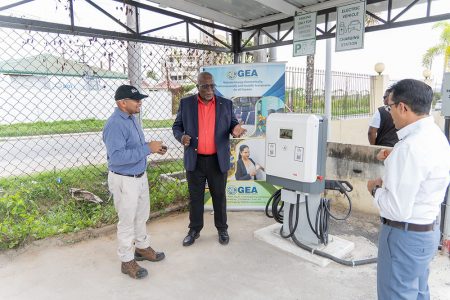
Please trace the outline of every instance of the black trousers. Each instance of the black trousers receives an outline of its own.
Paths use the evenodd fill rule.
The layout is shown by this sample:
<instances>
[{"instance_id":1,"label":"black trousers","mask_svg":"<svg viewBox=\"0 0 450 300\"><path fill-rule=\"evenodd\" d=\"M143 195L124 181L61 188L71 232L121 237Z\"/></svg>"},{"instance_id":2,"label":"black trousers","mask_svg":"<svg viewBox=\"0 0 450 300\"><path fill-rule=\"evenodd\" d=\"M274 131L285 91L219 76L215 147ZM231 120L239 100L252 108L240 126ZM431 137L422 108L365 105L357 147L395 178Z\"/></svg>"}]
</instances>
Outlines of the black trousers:
<instances>
[{"instance_id":1,"label":"black trousers","mask_svg":"<svg viewBox=\"0 0 450 300\"><path fill-rule=\"evenodd\" d=\"M225 193L227 177L227 173L222 173L218 161L217 155L205 156L198 154L196 168L194 171L187 171L187 179L190 196L190 212L189 216L190 220L189 228L200 232L204 224L203 218L204 210L204 205L205 185L207 180L212 199L214 211L214 219L215 225L218 231L227 229L226 198L226 193Z\"/></svg>"}]
</instances>

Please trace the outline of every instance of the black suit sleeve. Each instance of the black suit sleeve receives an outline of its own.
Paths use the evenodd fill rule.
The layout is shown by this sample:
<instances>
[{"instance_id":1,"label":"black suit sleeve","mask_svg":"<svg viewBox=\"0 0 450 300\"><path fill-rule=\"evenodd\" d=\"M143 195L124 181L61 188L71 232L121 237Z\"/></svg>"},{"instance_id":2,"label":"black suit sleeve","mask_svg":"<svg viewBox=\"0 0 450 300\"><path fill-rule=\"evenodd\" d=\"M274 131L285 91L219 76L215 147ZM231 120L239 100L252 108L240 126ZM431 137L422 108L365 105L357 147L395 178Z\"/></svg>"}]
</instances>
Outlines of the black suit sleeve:
<instances>
[{"instance_id":1,"label":"black suit sleeve","mask_svg":"<svg viewBox=\"0 0 450 300\"><path fill-rule=\"evenodd\" d=\"M231 121L230 134L231 134L235 126L239 124L239 122L236 117L234 113L234 109L233 104L230 99L231 105Z\"/></svg>"},{"instance_id":2,"label":"black suit sleeve","mask_svg":"<svg viewBox=\"0 0 450 300\"><path fill-rule=\"evenodd\" d=\"M184 103L183 98L180 102L178 111L176 117L176 118L173 124L172 129L174 137L181 143L181 138L184 134L184 128L182 119L183 103Z\"/></svg>"}]
</instances>

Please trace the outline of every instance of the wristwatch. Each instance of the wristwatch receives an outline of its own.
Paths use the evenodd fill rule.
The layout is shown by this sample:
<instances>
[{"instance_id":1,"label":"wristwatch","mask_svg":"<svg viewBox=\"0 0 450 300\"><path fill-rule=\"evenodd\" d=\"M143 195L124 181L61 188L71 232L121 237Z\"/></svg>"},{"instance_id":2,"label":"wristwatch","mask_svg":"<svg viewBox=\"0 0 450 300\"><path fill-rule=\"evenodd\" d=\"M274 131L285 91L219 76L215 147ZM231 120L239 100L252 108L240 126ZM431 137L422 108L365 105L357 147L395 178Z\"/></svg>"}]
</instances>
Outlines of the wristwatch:
<instances>
[{"instance_id":1,"label":"wristwatch","mask_svg":"<svg viewBox=\"0 0 450 300\"><path fill-rule=\"evenodd\" d=\"M382 187L380 185L376 185L376 187L375 185L371 192L371 194L374 198L375 196L376 191L379 187L380 188Z\"/></svg>"}]
</instances>

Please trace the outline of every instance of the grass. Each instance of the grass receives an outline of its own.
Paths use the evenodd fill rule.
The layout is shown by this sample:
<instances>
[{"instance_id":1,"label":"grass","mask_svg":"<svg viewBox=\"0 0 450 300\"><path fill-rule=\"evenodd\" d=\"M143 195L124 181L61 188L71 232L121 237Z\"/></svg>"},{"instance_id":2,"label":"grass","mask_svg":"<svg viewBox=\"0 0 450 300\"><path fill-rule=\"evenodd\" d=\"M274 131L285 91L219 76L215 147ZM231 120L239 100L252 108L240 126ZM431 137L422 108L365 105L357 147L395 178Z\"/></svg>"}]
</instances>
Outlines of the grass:
<instances>
[{"instance_id":1,"label":"grass","mask_svg":"<svg viewBox=\"0 0 450 300\"><path fill-rule=\"evenodd\" d=\"M71 121L61 121L45 122L41 121L32 123L20 123L8 125L0 125L0 137L8 137L31 136L42 135L61 134L72 133L95 132L100 132L103 128L106 121L105 120L85 119L87 120ZM173 119L161 120L149 120L143 119L143 128L160 128L171 127L173 123Z\"/></svg>"},{"instance_id":2,"label":"grass","mask_svg":"<svg viewBox=\"0 0 450 300\"><path fill-rule=\"evenodd\" d=\"M332 106L331 111L332 117L339 117L357 115L368 115L370 112L370 101L368 96L358 98L354 98L350 97L341 99L332 99ZM311 110L308 109L306 101L303 96L303 98L295 98L293 102L294 104L294 111L299 112L323 114L325 110L325 104L323 99L319 98L313 98Z\"/></svg>"},{"instance_id":3,"label":"grass","mask_svg":"<svg viewBox=\"0 0 450 300\"><path fill-rule=\"evenodd\" d=\"M10 137L31 136L90 132L101 132L107 120L86 119L75 121L61 121L45 122L41 121L32 123L20 123L8 125L0 125L0 137ZM369 114L370 110L369 97L365 96L357 99L351 97L340 99L333 99L332 104L332 117L340 116ZM145 129L152 128L164 128L171 127L173 123L174 119L158 120L153 120L143 119L143 126ZM309 112L304 96L296 96L293 100L294 105L293 110L297 112ZM323 99L315 97L312 102L311 113L324 113L324 103Z\"/></svg>"},{"instance_id":4,"label":"grass","mask_svg":"<svg viewBox=\"0 0 450 300\"><path fill-rule=\"evenodd\" d=\"M45 172L29 176L5 178L0 178L0 186L4 190L0 197L0 250L15 248L34 240L44 238L63 233L75 232L87 228L95 228L117 222L117 216L107 188L107 170L105 165L75 168L56 172ZM174 203L185 201L188 196L187 184L182 184L178 181L166 182L160 180L160 174L183 170L182 161L159 163L148 168L148 176L150 188L151 210L156 211L161 210ZM76 200L68 193L71 187L81 188L99 196L104 202L100 204Z\"/></svg>"}]
</instances>

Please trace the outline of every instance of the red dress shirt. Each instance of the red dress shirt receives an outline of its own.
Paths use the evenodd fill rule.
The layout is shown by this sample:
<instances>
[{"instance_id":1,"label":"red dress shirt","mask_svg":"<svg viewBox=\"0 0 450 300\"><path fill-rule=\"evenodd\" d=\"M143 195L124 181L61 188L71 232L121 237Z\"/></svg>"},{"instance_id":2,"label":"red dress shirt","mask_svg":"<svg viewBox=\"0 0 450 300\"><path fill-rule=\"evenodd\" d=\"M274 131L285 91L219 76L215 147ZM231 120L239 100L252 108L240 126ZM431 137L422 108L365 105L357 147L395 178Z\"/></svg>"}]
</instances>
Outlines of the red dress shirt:
<instances>
[{"instance_id":1,"label":"red dress shirt","mask_svg":"<svg viewBox=\"0 0 450 300\"><path fill-rule=\"evenodd\" d=\"M216 105L216 101L215 97L210 101L206 105L198 94L198 146L197 153L207 155L214 154L217 152L215 142L215 121L216 113L215 109Z\"/></svg>"}]
</instances>

